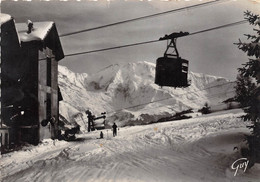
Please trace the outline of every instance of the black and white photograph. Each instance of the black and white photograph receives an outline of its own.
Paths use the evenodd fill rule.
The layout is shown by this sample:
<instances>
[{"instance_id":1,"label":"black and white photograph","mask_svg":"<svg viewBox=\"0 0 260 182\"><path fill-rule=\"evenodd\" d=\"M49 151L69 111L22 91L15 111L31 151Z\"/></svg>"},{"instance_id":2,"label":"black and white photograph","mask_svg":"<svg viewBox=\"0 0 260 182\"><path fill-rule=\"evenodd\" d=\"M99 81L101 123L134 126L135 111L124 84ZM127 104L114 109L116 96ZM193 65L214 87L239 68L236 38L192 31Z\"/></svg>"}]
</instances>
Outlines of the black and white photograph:
<instances>
[{"instance_id":1,"label":"black and white photograph","mask_svg":"<svg viewBox=\"0 0 260 182\"><path fill-rule=\"evenodd\" d=\"M0 21L1 25L0 102L1 109L0 116L0 181L7 182L221 182L260 182L260 0L1 0Z\"/></svg>"}]
</instances>

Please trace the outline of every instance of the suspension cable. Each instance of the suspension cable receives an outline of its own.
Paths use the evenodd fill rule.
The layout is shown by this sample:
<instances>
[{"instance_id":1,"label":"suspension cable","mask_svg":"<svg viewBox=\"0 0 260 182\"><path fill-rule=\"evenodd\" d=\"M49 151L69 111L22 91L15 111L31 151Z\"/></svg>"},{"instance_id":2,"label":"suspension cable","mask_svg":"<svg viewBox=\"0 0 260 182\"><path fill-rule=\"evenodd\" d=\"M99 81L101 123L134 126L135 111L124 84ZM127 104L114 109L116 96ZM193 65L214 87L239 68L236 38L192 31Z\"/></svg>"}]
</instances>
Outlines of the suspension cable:
<instances>
[{"instance_id":1,"label":"suspension cable","mask_svg":"<svg viewBox=\"0 0 260 182\"><path fill-rule=\"evenodd\" d=\"M218 3L222 3L226 1L226 0L215 0L211 1L203 3L193 5L184 7L171 10L154 14L149 15L136 18L126 20L113 23L100 26L86 29L76 31L68 33L61 34L60 37L64 37L73 35L81 33L95 30L109 27L131 22L145 19L153 17L160 16L166 14L183 11L187 9L199 8L200 7L211 5Z\"/></svg>"}]
</instances>

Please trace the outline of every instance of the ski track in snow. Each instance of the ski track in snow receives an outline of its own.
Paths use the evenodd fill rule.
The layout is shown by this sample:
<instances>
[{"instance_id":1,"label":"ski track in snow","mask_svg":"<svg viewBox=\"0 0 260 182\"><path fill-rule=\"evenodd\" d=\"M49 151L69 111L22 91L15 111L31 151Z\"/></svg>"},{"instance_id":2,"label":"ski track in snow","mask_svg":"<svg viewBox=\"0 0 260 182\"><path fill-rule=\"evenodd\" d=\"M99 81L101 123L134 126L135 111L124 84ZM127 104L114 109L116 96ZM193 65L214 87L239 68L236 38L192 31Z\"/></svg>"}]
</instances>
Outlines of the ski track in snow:
<instances>
[{"instance_id":1,"label":"ski track in snow","mask_svg":"<svg viewBox=\"0 0 260 182\"><path fill-rule=\"evenodd\" d=\"M37 146L28 151L21 151L9 154L6 154L1 157L1 173L3 182L20 182L37 182L44 181L51 182L55 181L74 182L81 182L126 181L146 181L151 182L156 181L160 182L175 181L203 181L207 182L216 181L258 181L260 177L259 171L260 167L258 163L246 173L239 171L237 176L234 177L234 171L230 169L231 164L240 157L237 151L233 151L234 146L238 146L241 142L245 133L248 133L244 122L237 118L242 114L241 110L224 111L218 114L213 114L191 119L148 125L120 128L119 132L117 137L113 138L111 131L103 130L105 139L96 139L99 134L99 130L89 134L80 135L86 140L75 142L56 141L55 145L50 142L49 146ZM23 160L21 154L26 154Z\"/></svg>"}]
</instances>

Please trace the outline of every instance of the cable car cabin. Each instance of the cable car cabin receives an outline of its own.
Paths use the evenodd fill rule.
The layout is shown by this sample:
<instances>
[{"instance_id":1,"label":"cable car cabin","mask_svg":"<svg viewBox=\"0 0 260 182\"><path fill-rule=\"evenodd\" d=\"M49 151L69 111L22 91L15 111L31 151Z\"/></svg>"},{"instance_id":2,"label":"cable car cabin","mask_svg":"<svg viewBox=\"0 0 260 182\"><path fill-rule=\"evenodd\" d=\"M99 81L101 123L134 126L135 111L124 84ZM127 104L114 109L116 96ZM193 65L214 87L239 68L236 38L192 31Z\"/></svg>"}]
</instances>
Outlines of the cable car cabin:
<instances>
[{"instance_id":1,"label":"cable car cabin","mask_svg":"<svg viewBox=\"0 0 260 182\"><path fill-rule=\"evenodd\" d=\"M179 87L185 87L189 86L187 79L188 75L188 64L189 62L187 60L179 58L161 57L157 59L156 64L156 68L155 83L160 86Z\"/></svg>"},{"instance_id":2,"label":"cable car cabin","mask_svg":"<svg viewBox=\"0 0 260 182\"><path fill-rule=\"evenodd\" d=\"M189 34L188 32L181 32L179 33L173 33L169 35L165 35L164 37L159 39L160 40L172 40L169 42L167 42L167 48L164 54L164 57L161 57L157 59L156 64L155 83L161 87L165 86L174 87L187 87L189 86L188 79L188 67L189 61L181 58L179 55L176 45L177 38L180 37L185 36ZM172 53L168 53L171 48Z\"/></svg>"}]
</instances>

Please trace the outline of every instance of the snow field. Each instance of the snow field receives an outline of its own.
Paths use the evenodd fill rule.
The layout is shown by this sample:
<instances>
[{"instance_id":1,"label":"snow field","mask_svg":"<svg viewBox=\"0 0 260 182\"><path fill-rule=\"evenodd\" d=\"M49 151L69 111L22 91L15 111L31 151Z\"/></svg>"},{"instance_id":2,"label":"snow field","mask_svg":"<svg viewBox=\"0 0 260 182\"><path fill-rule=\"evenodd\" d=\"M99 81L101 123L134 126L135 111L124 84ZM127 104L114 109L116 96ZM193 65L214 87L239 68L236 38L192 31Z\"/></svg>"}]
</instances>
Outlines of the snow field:
<instances>
[{"instance_id":1,"label":"snow field","mask_svg":"<svg viewBox=\"0 0 260 182\"><path fill-rule=\"evenodd\" d=\"M245 127L246 123L237 118L243 114L241 110L232 110L223 112L212 114L190 119L149 125L137 126L120 128L118 137L112 137L112 130L103 130L105 139L97 139L100 131L80 135L84 140L76 142L64 143L58 140L56 145L49 143L45 147L50 149L48 152L40 154L42 150L38 146L29 151L20 151L28 155L31 151L31 157L19 161L19 152L2 156L4 171L3 181L54 181L77 182L88 181L92 182L123 181L147 181L151 182L156 181L221 181L257 181L260 176L257 172L260 168L258 164L245 173L239 171L237 176L234 177L234 171L230 169L231 164L240 157L238 152L232 149L236 146L240 147L244 134L249 132ZM20 171L13 172L25 163L27 164L27 168L23 167Z\"/></svg>"}]
</instances>

